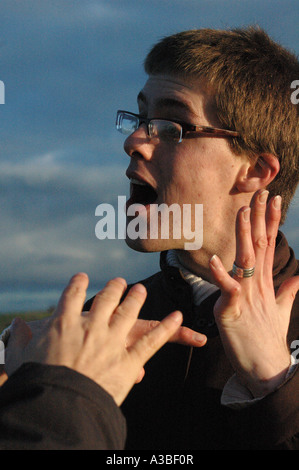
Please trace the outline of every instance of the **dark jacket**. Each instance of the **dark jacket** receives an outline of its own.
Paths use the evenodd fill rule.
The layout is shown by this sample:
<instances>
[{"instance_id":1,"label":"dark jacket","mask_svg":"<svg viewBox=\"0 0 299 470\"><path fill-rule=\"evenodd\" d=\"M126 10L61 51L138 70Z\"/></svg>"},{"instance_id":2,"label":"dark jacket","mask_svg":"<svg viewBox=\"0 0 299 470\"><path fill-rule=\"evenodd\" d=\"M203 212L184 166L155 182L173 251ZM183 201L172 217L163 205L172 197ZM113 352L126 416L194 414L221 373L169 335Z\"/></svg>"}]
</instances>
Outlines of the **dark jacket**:
<instances>
[{"instance_id":1,"label":"dark jacket","mask_svg":"<svg viewBox=\"0 0 299 470\"><path fill-rule=\"evenodd\" d=\"M177 269L166 265L166 253L161 253L161 271L141 282L147 287L148 295L140 316L142 318L160 320L175 309L182 310L185 325L208 335L207 344L202 348L194 348L173 344L166 344L145 366L145 376L141 383L135 386L124 403L122 408L127 420L128 435L127 442L127 449L175 450L180 449L224 450L287 449L299 449L299 372L295 371L279 389L247 408L240 410L234 410L221 405L220 400L223 388L233 371L225 355L213 315L213 306L220 293L215 293L204 301L198 308L193 305L191 288L183 279ZM279 232L273 273L276 290L284 280L298 273L298 263L284 236ZM293 308L288 338L289 344L299 336L299 296L297 295ZM85 309L89 308L91 301L86 304Z\"/></svg>"},{"instance_id":2,"label":"dark jacket","mask_svg":"<svg viewBox=\"0 0 299 470\"><path fill-rule=\"evenodd\" d=\"M299 449L299 374L297 370L273 393L245 409L236 411L220 405L220 399L223 388L233 372L224 352L213 317L213 306L219 294L215 293L198 307L193 306L191 288L182 278L178 270L165 264L165 253L161 253L161 272L143 281L148 291L148 296L141 314L142 318L159 320L175 309L180 309L184 315L184 324L208 335L208 341L205 347L196 349L173 344L166 345L147 363L145 376L142 382L133 388L123 405L123 411L127 419L128 432L127 449L174 450L212 450ZM30 363L22 366L0 389L0 449L123 449L126 427L123 415L109 394L88 378L68 368ZM279 233L274 268L274 281L276 289L284 281L298 272L298 264L284 237ZM299 337L299 296L297 295L293 308L288 337L289 344ZM92 302L92 298L83 308L88 309Z\"/></svg>"},{"instance_id":3,"label":"dark jacket","mask_svg":"<svg viewBox=\"0 0 299 470\"><path fill-rule=\"evenodd\" d=\"M66 367L45 365L34 363L27 363L22 366L0 387L0 450L111 450L124 448L126 429L125 420L119 408L109 394L89 378Z\"/></svg>"}]
</instances>

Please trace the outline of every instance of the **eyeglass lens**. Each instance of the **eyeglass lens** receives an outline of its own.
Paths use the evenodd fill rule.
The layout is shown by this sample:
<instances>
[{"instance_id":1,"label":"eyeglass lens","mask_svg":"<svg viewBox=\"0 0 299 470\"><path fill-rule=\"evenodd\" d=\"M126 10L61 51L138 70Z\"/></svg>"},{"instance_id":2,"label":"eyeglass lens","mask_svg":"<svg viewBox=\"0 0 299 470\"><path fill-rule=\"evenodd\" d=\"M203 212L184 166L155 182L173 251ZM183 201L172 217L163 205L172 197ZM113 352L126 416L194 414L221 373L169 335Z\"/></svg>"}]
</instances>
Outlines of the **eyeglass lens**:
<instances>
[{"instance_id":1,"label":"eyeglass lens","mask_svg":"<svg viewBox=\"0 0 299 470\"><path fill-rule=\"evenodd\" d=\"M151 120L148 125L147 130L151 138L158 138L164 141L171 141L180 142L182 138L182 127L178 124L170 121L162 120ZM124 113L118 113L116 125L118 130L122 133L127 135L131 134L136 131L140 124L140 119L136 116L132 115L122 112Z\"/></svg>"},{"instance_id":2,"label":"eyeglass lens","mask_svg":"<svg viewBox=\"0 0 299 470\"><path fill-rule=\"evenodd\" d=\"M180 125L176 123L170 121L160 120L155 120L150 122L149 127L149 132L151 137L156 137L163 141L171 142L180 142L182 135L182 129Z\"/></svg>"},{"instance_id":3,"label":"eyeglass lens","mask_svg":"<svg viewBox=\"0 0 299 470\"><path fill-rule=\"evenodd\" d=\"M119 113L117 117L117 128L121 133L126 134L130 134L134 132L138 127L139 123L139 119L136 117L132 115L130 115L126 113Z\"/></svg>"}]
</instances>

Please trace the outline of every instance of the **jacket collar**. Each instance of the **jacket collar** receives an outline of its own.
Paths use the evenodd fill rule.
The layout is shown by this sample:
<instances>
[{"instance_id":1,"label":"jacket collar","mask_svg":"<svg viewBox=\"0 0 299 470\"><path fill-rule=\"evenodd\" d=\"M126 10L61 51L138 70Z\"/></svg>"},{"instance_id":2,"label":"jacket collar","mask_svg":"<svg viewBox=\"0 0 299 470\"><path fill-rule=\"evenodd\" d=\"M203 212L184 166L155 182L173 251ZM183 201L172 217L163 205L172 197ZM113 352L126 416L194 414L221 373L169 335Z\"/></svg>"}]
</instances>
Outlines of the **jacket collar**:
<instances>
[{"instance_id":1,"label":"jacket collar","mask_svg":"<svg viewBox=\"0 0 299 470\"><path fill-rule=\"evenodd\" d=\"M277 236L275 254L273 266L273 276L274 286L276 290L281 284L284 281L298 272L298 262L295 257L293 249L289 246L285 236L280 230ZM178 269L167 265L167 251L162 251L160 257L160 265L161 269L166 275L166 276L181 282L182 281L182 277Z\"/></svg>"}]
</instances>

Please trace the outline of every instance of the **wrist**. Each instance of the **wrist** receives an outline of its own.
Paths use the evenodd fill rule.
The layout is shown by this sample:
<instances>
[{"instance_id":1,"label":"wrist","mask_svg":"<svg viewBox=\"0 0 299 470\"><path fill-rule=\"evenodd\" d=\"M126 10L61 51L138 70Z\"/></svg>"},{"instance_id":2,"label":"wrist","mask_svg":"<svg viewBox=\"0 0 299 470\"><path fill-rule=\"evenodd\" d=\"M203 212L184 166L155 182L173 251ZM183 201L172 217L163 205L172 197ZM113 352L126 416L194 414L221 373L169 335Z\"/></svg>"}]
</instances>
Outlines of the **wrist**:
<instances>
[{"instance_id":1,"label":"wrist","mask_svg":"<svg viewBox=\"0 0 299 470\"><path fill-rule=\"evenodd\" d=\"M278 388L287 378L290 367L292 364L289 358L287 365L277 373L270 375L262 377L251 377L249 378L239 377L240 382L249 390L254 398L260 398L265 396L269 394Z\"/></svg>"}]
</instances>

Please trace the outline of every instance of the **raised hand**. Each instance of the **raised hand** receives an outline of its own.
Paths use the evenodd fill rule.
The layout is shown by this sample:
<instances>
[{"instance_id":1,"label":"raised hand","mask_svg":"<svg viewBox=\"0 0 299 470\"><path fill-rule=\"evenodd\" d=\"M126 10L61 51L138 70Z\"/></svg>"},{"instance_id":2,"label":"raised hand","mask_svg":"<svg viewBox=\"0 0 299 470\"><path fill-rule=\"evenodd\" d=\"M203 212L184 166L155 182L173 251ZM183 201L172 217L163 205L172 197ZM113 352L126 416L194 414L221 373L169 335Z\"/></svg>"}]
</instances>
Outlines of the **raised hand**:
<instances>
[{"instance_id":1,"label":"raised hand","mask_svg":"<svg viewBox=\"0 0 299 470\"><path fill-rule=\"evenodd\" d=\"M186 328L181 328L182 314L178 311L171 314L161 322L139 323L136 329L137 317L146 297L146 288L138 283L130 289L124 300L120 302L127 285L123 278L112 279L96 296L89 312L82 313L88 282L87 274L79 273L73 277L60 298L59 304L52 317L41 326L33 335L29 325L18 318L13 324L6 354L6 371L9 376L24 362L38 362L69 367L87 376L96 382L112 395L118 405L120 405L133 385L139 379L144 363L170 339L197 346L205 344L206 337Z\"/></svg>"},{"instance_id":2,"label":"raised hand","mask_svg":"<svg viewBox=\"0 0 299 470\"><path fill-rule=\"evenodd\" d=\"M281 198L277 196L273 198L267 203L268 191L264 190L256 193L252 200L251 207L243 207L238 213L236 225L236 252L235 265L242 270L235 269L232 275L226 272L219 258L215 254L210 261L210 266L215 280L221 290L221 295L216 304L214 310L215 317L226 353L242 384L250 390L254 397L260 397L270 392L283 382L290 364L290 353L287 343L287 334L293 301L299 288L299 275L289 279L282 284L276 295L273 284L273 264L275 245L280 219ZM249 277L240 277L244 269ZM254 272L246 271L254 267Z\"/></svg>"}]
</instances>

